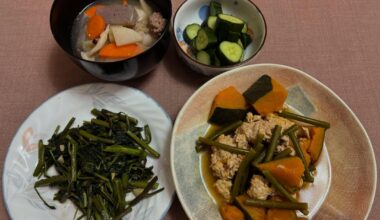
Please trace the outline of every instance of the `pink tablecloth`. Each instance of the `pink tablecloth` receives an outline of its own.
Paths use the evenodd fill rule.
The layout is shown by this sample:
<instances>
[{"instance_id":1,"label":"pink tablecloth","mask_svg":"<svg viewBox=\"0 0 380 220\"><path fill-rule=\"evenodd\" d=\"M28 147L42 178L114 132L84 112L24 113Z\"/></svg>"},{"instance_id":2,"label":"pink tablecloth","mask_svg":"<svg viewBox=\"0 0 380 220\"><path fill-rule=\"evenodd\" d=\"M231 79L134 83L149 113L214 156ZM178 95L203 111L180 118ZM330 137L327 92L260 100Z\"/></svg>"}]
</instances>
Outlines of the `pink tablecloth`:
<instances>
[{"instance_id":1,"label":"pink tablecloth","mask_svg":"<svg viewBox=\"0 0 380 220\"><path fill-rule=\"evenodd\" d=\"M255 0L265 15L268 27L268 35L266 43L261 52L252 63L278 63L292 66L303 70L321 81L337 93L355 112L367 130L375 149L376 157L380 156L380 151L377 147L380 143L380 18L380 2L376 0L357 1L353 0L340 1L322 0L317 1L309 0L300 1L284 0ZM64 89L80 84L99 81L74 65L54 41L50 33L48 19L52 0L5 0L0 3L0 104L0 119L1 123L0 142L0 168L2 169L8 146L18 127L30 112L51 96ZM156 70L149 75L140 79L121 83L142 90L156 99L166 110L174 120L178 112L189 96L209 78L195 74L185 67L178 59L172 44L163 61ZM166 219L187 219L176 197ZM369 218L374 219L380 215L380 203L376 198ZM2 196L0 198L0 219L8 219ZM182 0L173 0L173 10L177 8Z\"/></svg>"}]
</instances>

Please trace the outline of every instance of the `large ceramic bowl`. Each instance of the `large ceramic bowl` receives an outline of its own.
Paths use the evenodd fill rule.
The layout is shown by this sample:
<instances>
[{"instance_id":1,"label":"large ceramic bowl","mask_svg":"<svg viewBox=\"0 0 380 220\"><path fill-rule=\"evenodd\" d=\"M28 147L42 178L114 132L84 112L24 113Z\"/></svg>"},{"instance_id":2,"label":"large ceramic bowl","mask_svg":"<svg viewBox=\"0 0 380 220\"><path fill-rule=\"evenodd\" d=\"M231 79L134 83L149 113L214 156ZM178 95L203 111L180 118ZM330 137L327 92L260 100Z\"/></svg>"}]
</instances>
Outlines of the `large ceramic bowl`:
<instances>
[{"instance_id":1,"label":"large ceramic bowl","mask_svg":"<svg viewBox=\"0 0 380 220\"><path fill-rule=\"evenodd\" d=\"M137 56L119 61L111 62L96 62L85 60L75 54L72 47L72 26L77 15L87 6L96 0L55 0L51 9L50 20L50 25L53 36L58 44L72 59L76 63L83 69L98 78L109 81L123 81L142 76L153 70L156 66L163 58L168 48L170 40L170 34L169 29L172 12L171 0L154 0L154 3L167 21L165 29L159 38L152 47Z\"/></svg>"},{"instance_id":2,"label":"large ceramic bowl","mask_svg":"<svg viewBox=\"0 0 380 220\"><path fill-rule=\"evenodd\" d=\"M273 77L288 89L289 95L286 104L303 114L308 116L322 119L331 122L331 127L327 132L324 149L320 160L316 166L317 172L314 183L302 192L300 200L309 203L310 214L306 217L316 219L365 219L368 215L372 205L375 193L377 176L376 171L376 164L373 149L367 134L360 122L347 105L333 92L320 82L301 71L287 66L272 64L259 64L238 68L220 75L207 82L192 95L180 112L174 126L171 143L171 166L178 197L190 219L220 219L219 211L206 185L201 170L201 155L197 154L194 149L195 141L199 136L204 135L208 127L207 121L210 108L213 98L223 88L232 85L242 92L263 74L267 74Z\"/></svg>"},{"instance_id":3,"label":"large ceramic bowl","mask_svg":"<svg viewBox=\"0 0 380 220\"><path fill-rule=\"evenodd\" d=\"M203 64L197 61L194 54L189 49L183 38L183 32L187 25L194 23L200 24L208 17L208 6L211 0L188 0L181 5L174 16L173 28L176 44L176 49L180 58L192 69L197 72L207 75L215 75L235 68L239 66L245 65L258 54L264 44L266 36L266 23L263 15L260 10L252 1L246 0L218 0L222 5L223 9L223 13L234 15L239 17L247 22L249 28L253 33L252 43L245 49L244 55L242 62L232 65L220 67L212 66Z\"/></svg>"}]
</instances>

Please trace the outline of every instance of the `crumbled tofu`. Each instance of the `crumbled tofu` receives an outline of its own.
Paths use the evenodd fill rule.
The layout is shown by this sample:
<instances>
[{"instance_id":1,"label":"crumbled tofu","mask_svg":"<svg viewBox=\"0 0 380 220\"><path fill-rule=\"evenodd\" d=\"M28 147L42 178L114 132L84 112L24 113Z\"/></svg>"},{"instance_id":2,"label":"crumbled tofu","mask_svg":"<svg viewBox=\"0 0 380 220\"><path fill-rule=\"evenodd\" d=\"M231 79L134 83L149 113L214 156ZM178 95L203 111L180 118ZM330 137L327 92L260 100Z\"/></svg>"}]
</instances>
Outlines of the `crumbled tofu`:
<instances>
[{"instance_id":1,"label":"crumbled tofu","mask_svg":"<svg viewBox=\"0 0 380 220\"><path fill-rule=\"evenodd\" d=\"M213 171L213 175L221 179L227 180L232 179L234 175L238 169L244 157L243 155L234 154L227 151L226 151L213 147L213 152L211 155L211 161L210 167ZM236 144L234 142L233 138L231 136L221 135L217 140L218 142L236 147Z\"/></svg>"},{"instance_id":2,"label":"crumbled tofu","mask_svg":"<svg viewBox=\"0 0 380 220\"><path fill-rule=\"evenodd\" d=\"M296 154L296 153L292 144L288 136L285 135L281 137L279 145L276 146L275 151L277 153L279 153L284 150L288 148L291 149L291 153L290 154L291 156L295 156Z\"/></svg>"},{"instance_id":3,"label":"crumbled tofu","mask_svg":"<svg viewBox=\"0 0 380 220\"><path fill-rule=\"evenodd\" d=\"M245 135L241 134L236 134L234 137L236 144L238 148L242 148L247 149L249 146L248 141Z\"/></svg>"},{"instance_id":4,"label":"crumbled tofu","mask_svg":"<svg viewBox=\"0 0 380 220\"><path fill-rule=\"evenodd\" d=\"M267 196L272 196L275 194L275 190L269 186L269 185L268 181L263 178L262 176L258 175L253 175L253 176L250 182L251 184L250 188L247 191L248 196L252 198L257 199L265 200L269 197Z\"/></svg>"},{"instance_id":5,"label":"crumbled tofu","mask_svg":"<svg viewBox=\"0 0 380 220\"><path fill-rule=\"evenodd\" d=\"M294 124L295 123L285 118L277 116L278 115L272 114L270 114L266 116L266 119L270 125L271 125L272 129L276 126L274 125L280 125L282 127L282 131L286 130Z\"/></svg>"},{"instance_id":6,"label":"crumbled tofu","mask_svg":"<svg viewBox=\"0 0 380 220\"><path fill-rule=\"evenodd\" d=\"M308 128L306 127L300 127L300 129L298 129L296 133L297 137L303 137L309 139L310 139L310 133Z\"/></svg>"},{"instance_id":7,"label":"crumbled tofu","mask_svg":"<svg viewBox=\"0 0 380 220\"><path fill-rule=\"evenodd\" d=\"M229 200L230 200L231 196L230 192L231 192L232 185L232 181L230 180L226 180L218 179L215 183L214 185L219 193L223 196L224 199Z\"/></svg>"}]
</instances>

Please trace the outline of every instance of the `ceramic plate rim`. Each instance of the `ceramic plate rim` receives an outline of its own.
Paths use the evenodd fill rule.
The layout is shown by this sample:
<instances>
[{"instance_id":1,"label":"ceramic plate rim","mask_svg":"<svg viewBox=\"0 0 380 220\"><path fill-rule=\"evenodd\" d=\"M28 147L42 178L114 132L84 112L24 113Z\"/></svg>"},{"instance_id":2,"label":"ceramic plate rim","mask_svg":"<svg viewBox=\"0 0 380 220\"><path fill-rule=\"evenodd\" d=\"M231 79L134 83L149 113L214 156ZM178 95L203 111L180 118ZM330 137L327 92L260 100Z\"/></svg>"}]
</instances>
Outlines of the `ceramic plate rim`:
<instances>
[{"instance_id":1,"label":"ceramic plate rim","mask_svg":"<svg viewBox=\"0 0 380 220\"><path fill-rule=\"evenodd\" d=\"M115 83L99 82L95 82L93 83L88 83L72 86L65 89L56 93L42 101L42 102L35 107L19 125L14 134L11 141L8 145L1 176L2 178L1 182L3 191L2 196L4 203L5 208L7 212L8 217L12 218L8 204L5 199L5 195L4 193L6 189L6 185L4 182L5 172L3 171L7 170L8 161L10 158L10 154L9 154L11 146L16 142L17 135L20 131L25 122L29 120L36 111L45 105L51 100L65 93L77 88L92 85L98 85L113 86L122 87L126 89L132 90L133 92L137 92L143 95L148 99L155 105L160 109L161 109L164 114L166 118L170 123L172 127L173 132L173 121L168 114L164 108L153 98L151 96L140 90L132 87ZM170 200L166 208L162 213L162 215L160 219L164 219L169 210L172 205L174 200L174 196L176 192L175 186L172 194L171 192ZM170 135L170 140L171 138L171 132ZM170 173L171 177L173 175ZM170 162L169 165L170 167ZM169 178L170 181L170 177Z\"/></svg>"},{"instance_id":2,"label":"ceramic plate rim","mask_svg":"<svg viewBox=\"0 0 380 220\"><path fill-rule=\"evenodd\" d=\"M350 113L353 117L357 125L358 125L365 135L365 138L368 142L372 158L374 162L372 168L374 171L373 188L371 193L371 197L368 209L364 218L367 219L372 208L375 196L377 183L377 172L376 159L372 143L364 127L356 115L346 103L332 90L317 79L309 75L305 72L296 68L281 64L267 63L262 63L260 64L256 64L239 67L216 76L208 81L196 90L186 102L181 109L178 115L177 115L173 129L170 146L170 162L174 185L176 190L176 193L188 217L191 216L191 212L185 204L185 202L181 192L177 190L177 176L174 167L174 157L173 159L175 137L174 133L179 125L178 121L183 115L185 110L196 96L206 87L213 83L217 79L224 76L233 74L242 70L245 69L263 66L268 66L288 69L297 73L309 79L318 85L323 87L328 93L336 98ZM330 188L332 176L329 179L329 188ZM331 165L330 168L330 175L332 175L331 170ZM327 196L327 192L325 196Z\"/></svg>"}]
</instances>

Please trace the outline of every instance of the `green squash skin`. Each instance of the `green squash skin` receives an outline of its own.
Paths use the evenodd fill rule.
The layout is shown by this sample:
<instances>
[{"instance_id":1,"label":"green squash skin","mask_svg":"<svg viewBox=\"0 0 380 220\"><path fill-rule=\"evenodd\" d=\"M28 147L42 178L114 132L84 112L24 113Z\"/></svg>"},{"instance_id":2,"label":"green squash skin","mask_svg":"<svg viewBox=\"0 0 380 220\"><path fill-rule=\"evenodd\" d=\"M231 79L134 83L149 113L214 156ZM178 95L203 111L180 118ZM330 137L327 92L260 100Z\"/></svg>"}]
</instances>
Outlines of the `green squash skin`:
<instances>
[{"instance_id":1,"label":"green squash skin","mask_svg":"<svg viewBox=\"0 0 380 220\"><path fill-rule=\"evenodd\" d=\"M228 109L224 108L216 107L213 113L209 119L209 122L213 124L219 125L223 125L234 122L239 120L243 120L245 117L248 110L246 109Z\"/></svg>"},{"instance_id":2,"label":"green squash skin","mask_svg":"<svg viewBox=\"0 0 380 220\"><path fill-rule=\"evenodd\" d=\"M266 95L267 93L271 92L273 88L272 84L272 80L270 76L266 75L263 75L246 90L243 94L243 95L247 101L251 104L253 104L262 97Z\"/></svg>"}]
</instances>

